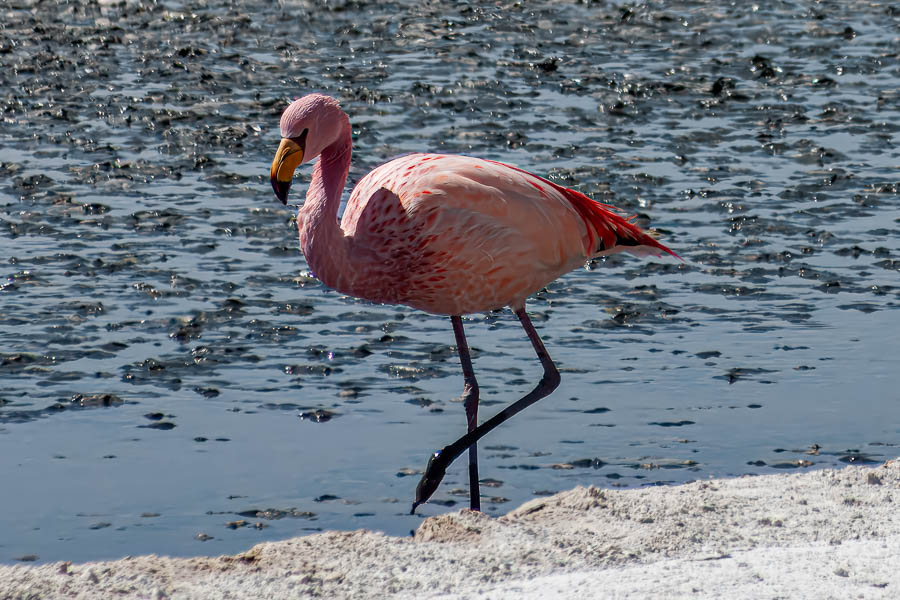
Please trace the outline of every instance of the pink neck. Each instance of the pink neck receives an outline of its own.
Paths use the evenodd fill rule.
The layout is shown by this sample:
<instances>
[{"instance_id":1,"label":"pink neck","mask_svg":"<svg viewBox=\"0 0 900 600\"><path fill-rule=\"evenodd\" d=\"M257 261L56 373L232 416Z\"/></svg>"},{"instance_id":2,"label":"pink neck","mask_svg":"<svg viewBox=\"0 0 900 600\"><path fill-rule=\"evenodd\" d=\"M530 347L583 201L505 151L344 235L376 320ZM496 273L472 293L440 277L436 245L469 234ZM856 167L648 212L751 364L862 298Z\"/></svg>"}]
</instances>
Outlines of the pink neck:
<instances>
[{"instance_id":1,"label":"pink neck","mask_svg":"<svg viewBox=\"0 0 900 600\"><path fill-rule=\"evenodd\" d=\"M343 292L347 287L346 279L351 275L348 262L349 243L338 223L337 215L351 160L352 148L349 120L345 120L337 140L323 150L315 166L304 204L297 215L301 249L313 274L330 287Z\"/></svg>"}]
</instances>

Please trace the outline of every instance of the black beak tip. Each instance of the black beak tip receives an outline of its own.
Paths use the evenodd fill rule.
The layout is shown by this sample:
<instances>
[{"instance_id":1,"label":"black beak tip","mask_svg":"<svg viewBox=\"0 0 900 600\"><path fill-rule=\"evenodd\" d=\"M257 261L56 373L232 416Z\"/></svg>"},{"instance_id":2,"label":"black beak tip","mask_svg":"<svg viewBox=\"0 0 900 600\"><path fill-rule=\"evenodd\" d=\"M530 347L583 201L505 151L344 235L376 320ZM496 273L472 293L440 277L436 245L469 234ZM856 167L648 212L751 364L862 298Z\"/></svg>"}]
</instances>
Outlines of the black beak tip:
<instances>
[{"instance_id":1,"label":"black beak tip","mask_svg":"<svg viewBox=\"0 0 900 600\"><path fill-rule=\"evenodd\" d=\"M271 181L275 195L285 206L287 204L288 192L291 185L290 181L285 182L281 182L273 178Z\"/></svg>"}]
</instances>

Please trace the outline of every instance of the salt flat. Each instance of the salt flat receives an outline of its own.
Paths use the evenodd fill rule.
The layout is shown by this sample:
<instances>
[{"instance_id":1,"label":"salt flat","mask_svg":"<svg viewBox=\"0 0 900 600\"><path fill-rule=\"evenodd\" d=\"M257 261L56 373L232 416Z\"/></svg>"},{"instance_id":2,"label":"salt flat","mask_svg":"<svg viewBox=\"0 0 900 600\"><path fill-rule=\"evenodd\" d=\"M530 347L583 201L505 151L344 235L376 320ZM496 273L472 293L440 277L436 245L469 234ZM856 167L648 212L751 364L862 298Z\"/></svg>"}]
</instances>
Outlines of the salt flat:
<instances>
[{"instance_id":1,"label":"salt flat","mask_svg":"<svg viewBox=\"0 0 900 600\"><path fill-rule=\"evenodd\" d=\"M0 566L0 598L364 598L583 598L587 597L710 598L895 598L900 592L900 520L894 498L900 495L900 459L873 468L852 466L841 469L696 482L678 486L613 491L581 487L546 498L531 501L497 519L466 510L426 519L413 537L401 538L370 531L332 532L261 544L234 556L187 558L141 556L106 562Z\"/></svg>"}]
</instances>

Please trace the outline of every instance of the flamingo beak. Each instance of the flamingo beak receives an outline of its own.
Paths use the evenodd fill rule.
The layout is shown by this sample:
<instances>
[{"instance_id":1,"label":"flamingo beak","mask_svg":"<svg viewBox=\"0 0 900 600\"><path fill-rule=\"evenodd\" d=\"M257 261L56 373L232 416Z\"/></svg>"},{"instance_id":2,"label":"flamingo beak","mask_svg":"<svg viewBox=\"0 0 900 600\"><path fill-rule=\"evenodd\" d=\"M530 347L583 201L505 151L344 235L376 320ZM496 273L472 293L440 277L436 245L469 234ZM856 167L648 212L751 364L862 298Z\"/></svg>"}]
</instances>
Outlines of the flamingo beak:
<instances>
[{"instance_id":1,"label":"flamingo beak","mask_svg":"<svg viewBox=\"0 0 900 600\"><path fill-rule=\"evenodd\" d=\"M270 179L276 196L283 204L287 204L287 199L293 175L296 169L303 161L307 130L304 130L303 135L293 138L283 138L276 152L271 169Z\"/></svg>"}]
</instances>

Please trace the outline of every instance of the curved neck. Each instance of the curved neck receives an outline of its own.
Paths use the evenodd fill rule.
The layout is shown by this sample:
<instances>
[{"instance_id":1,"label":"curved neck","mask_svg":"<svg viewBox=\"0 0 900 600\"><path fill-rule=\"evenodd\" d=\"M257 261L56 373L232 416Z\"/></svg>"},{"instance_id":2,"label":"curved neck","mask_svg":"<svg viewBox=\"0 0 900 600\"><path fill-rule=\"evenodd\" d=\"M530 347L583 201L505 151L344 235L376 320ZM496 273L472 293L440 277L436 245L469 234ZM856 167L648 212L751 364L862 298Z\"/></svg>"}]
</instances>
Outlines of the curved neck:
<instances>
[{"instance_id":1,"label":"curved neck","mask_svg":"<svg viewBox=\"0 0 900 600\"><path fill-rule=\"evenodd\" d=\"M346 267L349 250L349 241L344 235L338 223L337 215L344 186L348 175L352 153L352 145L349 120L345 115L340 133L335 141L323 150L315 166L305 201L298 214L298 225L301 249L313 274L330 287L343 291L343 281L349 274Z\"/></svg>"}]
</instances>

